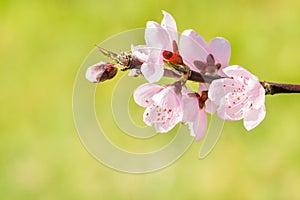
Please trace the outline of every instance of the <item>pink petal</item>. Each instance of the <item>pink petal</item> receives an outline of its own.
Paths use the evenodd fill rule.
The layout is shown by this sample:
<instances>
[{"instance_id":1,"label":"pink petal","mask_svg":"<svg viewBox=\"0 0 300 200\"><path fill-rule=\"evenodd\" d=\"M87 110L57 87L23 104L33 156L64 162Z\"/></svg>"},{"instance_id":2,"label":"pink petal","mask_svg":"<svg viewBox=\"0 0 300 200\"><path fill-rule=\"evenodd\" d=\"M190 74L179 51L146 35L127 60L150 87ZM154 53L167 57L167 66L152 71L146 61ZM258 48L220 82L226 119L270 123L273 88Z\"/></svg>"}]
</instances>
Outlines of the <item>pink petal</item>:
<instances>
[{"instance_id":1,"label":"pink petal","mask_svg":"<svg viewBox=\"0 0 300 200\"><path fill-rule=\"evenodd\" d=\"M207 57L208 53L203 44L204 43L202 38L192 30L187 30L182 33L182 34L180 38L179 47L179 51L181 55L184 59L185 61L193 70L197 71L199 70L195 67L193 62L196 60L205 61Z\"/></svg>"},{"instance_id":2,"label":"pink petal","mask_svg":"<svg viewBox=\"0 0 300 200\"><path fill-rule=\"evenodd\" d=\"M161 25L155 22L151 21L149 21L148 23L147 21L147 26L145 32L145 37L146 45L151 47L155 47L161 50L172 50L172 43L169 37L169 35L167 31L161 27Z\"/></svg>"},{"instance_id":3,"label":"pink petal","mask_svg":"<svg viewBox=\"0 0 300 200\"><path fill-rule=\"evenodd\" d=\"M244 85L239 81L235 79L225 78L224 79L220 79L218 80L222 80L223 85L222 86L226 94L227 93L233 93L231 92L237 93L239 92L238 88L242 89L242 85Z\"/></svg>"},{"instance_id":4,"label":"pink petal","mask_svg":"<svg viewBox=\"0 0 300 200\"><path fill-rule=\"evenodd\" d=\"M156 108L153 104L152 106L147 107L143 115L143 120L148 126L152 126L152 124L155 124L157 120L157 115Z\"/></svg>"},{"instance_id":5,"label":"pink petal","mask_svg":"<svg viewBox=\"0 0 300 200\"><path fill-rule=\"evenodd\" d=\"M177 26L175 21L173 17L168 12L164 11L162 11L164 16L161 23L161 26L167 30L169 34L170 38L171 41L175 40L178 44L178 39Z\"/></svg>"},{"instance_id":6,"label":"pink petal","mask_svg":"<svg viewBox=\"0 0 300 200\"><path fill-rule=\"evenodd\" d=\"M230 43L225 39L220 37L216 37L210 41L210 47L213 55L216 60L220 63L222 68L227 67L230 59L231 51Z\"/></svg>"},{"instance_id":7,"label":"pink petal","mask_svg":"<svg viewBox=\"0 0 300 200\"><path fill-rule=\"evenodd\" d=\"M219 106L217 110L217 113L220 118L224 120L229 120L229 118L226 113L226 106L224 106L225 102L225 98L221 99Z\"/></svg>"},{"instance_id":8,"label":"pink petal","mask_svg":"<svg viewBox=\"0 0 300 200\"><path fill-rule=\"evenodd\" d=\"M158 64L162 66L163 64L163 60L161 54L162 54L162 50L158 48L152 47L148 47L149 51L147 60L145 61L149 63L154 63Z\"/></svg>"},{"instance_id":9,"label":"pink petal","mask_svg":"<svg viewBox=\"0 0 300 200\"><path fill-rule=\"evenodd\" d=\"M181 100L181 96L175 93L175 87L173 86L169 86L165 88L160 92L154 95L152 99L158 105L163 108L178 109L182 110L181 105L182 107Z\"/></svg>"},{"instance_id":10,"label":"pink petal","mask_svg":"<svg viewBox=\"0 0 300 200\"><path fill-rule=\"evenodd\" d=\"M244 125L245 127L248 131L256 127L265 117L266 113L265 107L264 105L260 107L262 108L256 109L252 109L247 112L244 119Z\"/></svg>"},{"instance_id":11,"label":"pink petal","mask_svg":"<svg viewBox=\"0 0 300 200\"><path fill-rule=\"evenodd\" d=\"M211 84L208 91L208 98L214 103L218 105L219 105L222 98L224 98L226 93L225 94L224 83L225 79L217 79L219 80L214 80Z\"/></svg>"},{"instance_id":12,"label":"pink petal","mask_svg":"<svg viewBox=\"0 0 300 200\"><path fill-rule=\"evenodd\" d=\"M144 45L139 45L137 46L131 45L131 50L132 54L136 56L136 57L142 61L146 61L148 59L150 52L151 49L148 46Z\"/></svg>"},{"instance_id":13,"label":"pink petal","mask_svg":"<svg viewBox=\"0 0 300 200\"><path fill-rule=\"evenodd\" d=\"M163 67L161 65L154 63L143 63L141 67L141 71L145 78L151 83L159 81L162 78L164 71Z\"/></svg>"},{"instance_id":14,"label":"pink petal","mask_svg":"<svg viewBox=\"0 0 300 200\"><path fill-rule=\"evenodd\" d=\"M193 125L195 124L192 122L186 122L187 126L188 125L190 132L190 136L196 137L194 136L196 136L194 130Z\"/></svg>"},{"instance_id":15,"label":"pink petal","mask_svg":"<svg viewBox=\"0 0 300 200\"><path fill-rule=\"evenodd\" d=\"M202 139L205 134L207 127L207 118L206 114L205 109L200 109L198 115L198 116L194 124L193 125L194 132L196 136L196 141L198 141Z\"/></svg>"},{"instance_id":16,"label":"pink petal","mask_svg":"<svg viewBox=\"0 0 300 200\"><path fill-rule=\"evenodd\" d=\"M159 81L162 77L164 72L163 63L163 61L161 57L161 50L156 48L148 47L149 53L148 51L148 56L146 62L143 63L141 67L141 71L145 78L150 82L155 82Z\"/></svg>"},{"instance_id":17,"label":"pink petal","mask_svg":"<svg viewBox=\"0 0 300 200\"><path fill-rule=\"evenodd\" d=\"M149 126L150 126L154 124L156 131L160 133L164 133L170 131L177 123L181 121L181 118L176 115L172 115L173 113L162 112L163 110L164 109L158 106L159 105L152 104L151 106L147 107L147 108L144 113L143 118L145 123Z\"/></svg>"},{"instance_id":18,"label":"pink petal","mask_svg":"<svg viewBox=\"0 0 300 200\"><path fill-rule=\"evenodd\" d=\"M154 124L156 131L160 133L164 133L168 132L173 129L176 125L177 124L180 122L180 118L174 118L174 120L169 123L156 123Z\"/></svg>"},{"instance_id":19,"label":"pink petal","mask_svg":"<svg viewBox=\"0 0 300 200\"><path fill-rule=\"evenodd\" d=\"M217 104L214 103L209 99L208 98L205 102L205 108L206 112L210 114L214 114L216 111L218 107Z\"/></svg>"},{"instance_id":20,"label":"pink petal","mask_svg":"<svg viewBox=\"0 0 300 200\"><path fill-rule=\"evenodd\" d=\"M261 84L257 81L256 80L256 84L255 86L251 91L250 89L249 94L252 94L249 96L249 100L253 102L252 103L253 108L257 109L261 107L263 104L264 106L265 100L265 90Z\"/></svg>"},{"instance_id":21,"label":"pink petal","mask_svg":"<svg viewBox=\"0 0 300 200\"><path fill-rule=\"evenodd\" d=\"M176 94L174 90L176 88L173 86L168 86L161 91L155 95L152 98L155 103L156 107L156 116L155 123L155 127L158 132L167 132L172 129L175 125L181 121L182 121L183 114L182 109L181 96L180 94Z\"/></svg>"},{"instance_id":22,"label":"pink petal","mask_svg":"<svg viewBox=\"0 0 300 200\"><path fill-rule=\"evenodd\" d=\"M183 96L182 100L183 110L183 121L188 122L194 121L197 115L197 113L199 109L198 101L197 98L187 97L189 96Z\"/></svg>"},{"instance_id":23,"label":"pink petal","mask_svg":"<svg viewBox=\"0 0 300 200\"><path fill-rule=\"evenodd\" d=\"M146 83L138 87L134 92L133 97L135 102L139 105L143 107L148 107L153 102L152 97L157 93L163 89L164 87L154 84L150 83Z\"/></svg>"},{"instance_id":24,"label":"pink petal","mask_svg":"<svg viewBox=\"0 0 300 200\"><path fill-rule=\"evenodd\" d=\"M182 34L190 38L191 39L200 46L208 53L210 49L206 42L203 38L203 37L198 34L198 33L191 29L190 29L183 31L183 33ZM206 57L205 60L203 61L206 61Z\"/></svg>"},{"instance_id":25,"label":"pink petal","mask_svg":"<svg viewBox=\"0 0 300 200\"><path fill-rule=\"evenodd\" d=\"M192 121L187 122L188 126L189 124L190 134L191 136L195 136L195 140L198 141L202 139L205 134L207 127L207 118L206 113L204 109L197 109L197 114L194 120Z\"/></svg>"},{"instance_id":26,"label":"pink petal","mask_svg":"<svg viewBox=\"0 0 300 200\"><path fill-rule=\"evenodd\" d=\"M156 120L155 127L157 131L157 132L161 132L161 133L170 131L175 125L182 121L182 112L181 107L169 107L166 105L167 107L159 107L156 111L157 118Z\"/></svg>"},{"instance_id":27,"label":"pink petal","mask_svg":"<svg viewBox=\"0 0 300 200\"><path fill-rule=\"evenodd\" d=\"M227 101L223 101L220 106L221 107L225 107L220 110L222 110L226 113L220 113L222 117L223 114L225 120L235 120L233 121L239 120L243 118L245 113L245 108L243 103L242 102L238 104L232 105Z\"/></svg>"},{"instance_id":28,"label":"pink petal","mask_svg":"<svg viewBox=\"0 0 300 200\"><path fill-rule=\"evenodd\" d=\"M229 66L223 69L223 72L229 77L233 76L234 77L242 76L247 78L252 79L258 80L258 78L245 69L240 66L236 65L231 65L233 66Z\"/></svg>"},{"instance_id":29,"label":"pink petal","mask_svg":"<svg viewBox=\"0 0 300 200\"><path fill-rule=\"evenodd\" d=\"M202 138L206 131L207 125L207 119L205 109L201 109L199 108L198 99L194 97L191 97L187 94L191 92L192 91L185 90L184 87L182 91L183 95L182 100L183 116L182 120L188 124L190 131L191 136L195 136L196 137L196 141L198 141Z\"/></svg>"},{"instance_id":30,"label":"pink petal","mask_svg":"<svg viewBox=\"0 0 300 200\"><path fill-rule=\"evenodd\" d=\"M162 12L164 16L162 20L161 25L162 27L176 31L177 31L177 27L176 22L172 16L172 15L167 12L163 10Z\"/></svg>"}]
</instances>

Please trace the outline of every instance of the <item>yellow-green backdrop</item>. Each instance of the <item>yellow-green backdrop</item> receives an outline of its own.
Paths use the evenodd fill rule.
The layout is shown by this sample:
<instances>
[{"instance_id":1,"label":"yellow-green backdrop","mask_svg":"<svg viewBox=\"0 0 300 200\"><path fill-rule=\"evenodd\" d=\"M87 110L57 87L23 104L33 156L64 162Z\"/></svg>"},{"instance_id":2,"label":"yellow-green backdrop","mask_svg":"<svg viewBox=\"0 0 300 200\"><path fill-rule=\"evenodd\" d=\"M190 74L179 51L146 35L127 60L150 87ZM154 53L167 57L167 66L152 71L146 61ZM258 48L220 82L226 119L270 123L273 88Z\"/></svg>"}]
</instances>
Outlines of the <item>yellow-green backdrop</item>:
<instances>
[{"instance_id":1,"label":"yellow-green backdrop","mask_svg":"<svg viewBox=\"0 0 300 200\"><path fill-rule=\"evenodd\" d=\"M90 199L291 199L300 199L300 95L276 95L266 97L267 117L254 131L248 132L243 128L242 122L229 122L225 124L220 140L212 153L204 160L197 159L200 143L196 143L174 164L155 173L136 175L117 172L102 165L91 156L82 145L75 129L72 113L72 90L77 71L86 56L94 46L112 35L131 29L144 27L147 20L161 21L162 17L161 10L169 11L176 20L180 32L191 27L208 40L216 36L226 37L231 43L232 49L231 64L240 64L263 80L292 83L300 83L300 4L298 0L231 0L227 1L215 0L203 1L199 0L171 1L147 0L143 1L118 1L67 0L57 1L43 0L15 1L3 0L0 3L0 172L0 199Z\"/></svg>"}]
</instances>

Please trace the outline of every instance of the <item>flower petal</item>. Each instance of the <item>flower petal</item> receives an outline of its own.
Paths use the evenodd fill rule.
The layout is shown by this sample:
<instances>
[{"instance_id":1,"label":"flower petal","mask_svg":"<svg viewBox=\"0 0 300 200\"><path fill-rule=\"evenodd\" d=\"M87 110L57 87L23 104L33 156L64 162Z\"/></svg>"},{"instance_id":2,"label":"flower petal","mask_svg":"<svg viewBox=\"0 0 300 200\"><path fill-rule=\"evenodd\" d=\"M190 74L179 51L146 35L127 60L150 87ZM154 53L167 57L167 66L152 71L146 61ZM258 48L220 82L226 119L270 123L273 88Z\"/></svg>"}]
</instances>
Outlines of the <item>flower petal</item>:
<instances>
[{"instance_id":1,"label":"flower petal","mask_svg":"<svg viewBox=\"0 0 300 200\"><path fill-rule=\"evenodd\" d=\"M182 97L183 114L183 121L188 122L194 121L197 115L197 113L199 109L198 101L196 97L194 98L186 95Z\"/></svg>"},{"instance_id":2,"label":"flower petal","mask_svg":"<svg viewBox=\"0 0 300 200\"><path fill-rule=\"evenodd\" d=\"M193 121L187 122L188 125L190 130L190 135L195 137L195 140L198 141L202 139L205 134L207 127L207 118L206 113L204 109L197 109L197 114Z\"/></svg>"},{"instance_id":3,"label":"flower petal","mask_svg":"<svg viewBox=\"0 0 300 200\"><path fill-rule=\"evenodd\" d=\"M182 33L182 34L180 38L179 47L179 51L185 62L190 66L192 70L198 71L194 64L194 61L198 60L199 61L206 61L206 60L208 53L206 49L205 48L205 43L202 38L202 37L192 30L187 30Z\"/></svg>"},{"instance_id":4,"label":"flower petal","mask_svg":"<svg viewBox=\"0 0 300 200\"><path fill-rule=\"evenodd\" d=\"M181 94L177 94L175 91L175 87L173 84L172 86L168 86L161 91L155 95L154 95L152 99L153 99L156 111L156 116L155 123L155 127L158 132L167 132L172 129L175 125L181 121L182 121L183 113L182 109Z\"/></svg>"},{"instance_id":5,"label":"flower petal","mask_svg":"<svg viewBox=\"0 0 300 200\"><path fill-rule=\"evenodd\" d=\"M143 115L143 120L148 126L152 126L153 123L155 123L155 121L157 118L155 110L155 107L154 106L150 106L148 107L147 107Z\"/></svg>"},{"instance_id":6,"label":"flower petal","mask_svg":"<svg viewBox=\"0 0 300 200\"><path fill-rule=\"evenodd\" d=\"M245 127L248 131L254 128L265 118L266 112L265 106L264 105L257 109L252 109L247 112L244 119L244 125Z\"/></svg>"},{"instance_id":7,"label":"flower petal","mask_svg":"<svg viewBox=\"0 0 300 200\"><path fill-rule=\"evenodd\" d=\"M224 38L220 37L216 37L210 41L210 45L209 45L211 49L213 55L216 60L220 63L222 68L227 67L230 59L231 51L230 43Z\"/></svg>"},{"instance_id":8,"label":"flower petal","mask_svg":"<svg viewBox=\"0 0 300 200\"><path fill-rule=\"evenodd\" d=\"M205 102L205 108L206 112L210 114L214 114L216 111L218 107L218 106L209 99L208 98Z\"/></svg>"},{"instance_id":9,"label":"flower petal","mask_svg":"<svg viewBox=\"0 0 300 200\"><path fill-rule=\"evenodd\" d=\"M152 97L164 88L164 87L154 84L150 83L146 83L138 87L134 92L133 97L135 102L139 105L143 107L148 107L153 102Z\"/></svg>"},{"instance_id":10,"label":"flower petal","mask_svg":"<svg viewBox=\"0 0 300 200\"><path fill-rule=\"evenodd\" d=\"M139 45L137 46L131 45L131 50L132 54L136 56L138 59L142 61L146 61L148 59L150 52L151 49L148 46L144 45Z\"/></svg>"},{"instance_id":11,"label":"flower petal","mask_svg":"<svg viewBox=\"0 0 300 200\"><path fill-rule=\"evenodd\" d=\"M153 101L158 105L163 108L176 109L182 109L181 98L181 94L176 94L175 91L175 86L172 85L172 86L165 87L163 90L153 96Z\"/></svg>"},{"instance_id":12,"label":"flower petal","mask_svg":"<svg viewBox=\"0 0 300 200\"><path fill-rule=\"evenodd\" d=\"M162 12L164 16L161 23L161 26L167 29L171 29L172 30L177 31L177 27L176 22L172 16L172 15L167 12L163 10Z\"/></svg>"},{"instance_id":13,"label":"flower petal","mask_svg":"<svg viewBox=\"0 0 300 200\"><path fill-rule=\"evenodd\" d=\"M176 120L175 119L178 119L176 118L175 117L174 120L170 122L168 123L156 123L154 124L155 128L158 133L164 133L168 132L174 128L180 121Z\"/></svg>"},{"instance_id":14,"label":"flower petal","mask_svg":"<svg viewBox=\"0 0 300 200\"><path fill-rule=\"evenodd\" d=\"M209 87L208 93L208 97L211 101L217 105L221 105L220 104L221 99L225 96L226 92L225 94L224 83L225 79L217 79L219 80L214 80Z\"/></svg>"},{"instance_id":15,"label":"flower petal","mask_svg":"<svg viewBox=\"0 0 300 200\"><path fill-rule=\"evenodd\" d=\"M223 69L223 72L229 77L236 77L243 76L245 78L253 79L258 80L258 78L245 69L240 66L236 65L231 65L233 66L229 66Z\"/></svg>"},{"instance_id":16,"label":"flower petal","mask_svg":"<svg viewBox=\"0 0 300 200\"><path fill-rule=\"evenodd\" d=\"M192 29L188 29L184 31L183 32L182 34L189 37L191 39L200 46L208 53L210 48L209 47L205 40L204 41L203 37L193 30ZM208 55L206 55L205 60L207 56ZM205 61L204 59L203 61Z\"/></svg>"},{"instance_id":17,"label":"flower petal","mask_svg":"<svg viewBox=\"0 0 300 200\"><path fill-rule=\"evenodd\" d=\"M162 12L164 16L161 23L161 26L167 30L169 34L170 38L171 41L175 40L176 42L177 43L178 43L178 39L177 26L175 21L173 17L168 12L164 11L162 11Z\"/></svg>"},{"instance_id":18,"label":"flower petal","mask_svg":"<svg viewBox=\"0 0 300 200\"><path fill-rule=\"evenodd\" d=\"M207 116L205 110L206 109L199 109L199 111L196 119L193 125L193 129L196 136L196 141L198 141L202 139L206 132L207 126Z\"/></svg>"},{"instance_id":19,"label":"flower petal","mask_svg":"<svg viewBox=\"0 0 300 200\"><path fill-rule=\"evenodd\" d=\"M155 104L150 105L152 106L147 107L144 113L143 118L145 123L150 126L154 124L156 131L160 133L164 133L169 131L178 123L182 120L182 115L180 115L180 112L176 108L171 111L168 111L171 109L167 109Z\"/></svg>"},{"instance_id":20,"label":"flower petal","mask_svg":"<svg viewBox=\"0 0 300 200\"><path fill-rule=\"evenodd\" d=\"M190 131L190 135L196 137L196 141L198 141L202 138L206 131L207 125L207 118L205 109L200 109L199 106L198 100L196 97L188 96L190 95L188 94L193 92L183 88L182 91L183 95L182 98L183 118L182 120L188 124Z\"/></svg>"},{"instance_id":21,"label":"flower petal","mask_svg":"<svg viewBox=\"0 0 300 200\"><path fill-rule=\"evenodd\" d=\"M235 120L233 121L239 120L243 118L244 118L245 108L244 110L245 106L242 102L238 104L234 105L229 104L230 102L225 100L224 102L223 100L220 106L225 108L221 109L222 110L225 112L222 119L227 120ZM223 113L218 113L222 116Z\"/></svg>"},{"instance_id":22,"label":"flower petal","mask_svg":"<svg viewBox=\"0 0 300 200\"><path fill-rule=\"evenodd\" d=\"M146 45L150 47L155 47L160 49L161 50L167 50L171 51L172 49L172 41L171 41L168 33L165 29L161 27L161 25L155 22L151 21L149 21L148 23L147 21L147 26L145 32L145 37Z\"/></svg>"},{"instance_id":23,"label":"flower petal","mask_svg":"<svg viewBox=\"0 0 300 200\"><path fill-rule=\"evenodd\" d=\"M254 88L249 91L249 92L251 95L249 96L249 100L253 102L252 103L253 108L257 109L261 107L263 104L264 106L265 100L265 90L261 84L256 81L256 84Z\"/></svg>"},{"instance_id":24,"label":"flower petal","mask_svg":"<svg viewBox=\"0 0 300 200\"><path fill-rule=\"evenodd\" d=\"M162 78L164 71L163 67L161 65L154 63L143 63L141 67L141 71L145 78L151 83L159 81Z\"/></svg>"}]
</instances>

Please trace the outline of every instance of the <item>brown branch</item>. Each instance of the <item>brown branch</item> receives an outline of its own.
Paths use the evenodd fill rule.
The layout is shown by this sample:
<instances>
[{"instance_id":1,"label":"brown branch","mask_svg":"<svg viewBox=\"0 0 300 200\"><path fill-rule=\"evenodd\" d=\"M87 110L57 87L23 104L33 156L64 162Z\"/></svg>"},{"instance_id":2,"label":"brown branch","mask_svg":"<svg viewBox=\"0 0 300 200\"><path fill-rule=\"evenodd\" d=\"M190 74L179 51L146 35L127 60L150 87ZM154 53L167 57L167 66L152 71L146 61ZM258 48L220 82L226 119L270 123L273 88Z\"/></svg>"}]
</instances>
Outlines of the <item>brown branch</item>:
<instances>
[{"instance_id":1,"label":"brown branch","mask_svg":"<svg viewBox=\"0 0 300 200\"><path fill-rule=\"evenodd\" d=\"M264 87L266 94L267 95L271 95L283 93L300 93L300 84L293 84L277 83L264 81L259 83ZM191 70L190 76L189 76L188 80L197 82L201 82L210 83L214 80L219 79L224 77L208 75L201 74L197 72Z\"/></svg>"},{"instance_id":2,"label":"brown branch","mask_svg":"<svg viewBox=\"0 0 300 200\"><path fill-rule=\"evenodd\" d=\"M300 84L293 84L277 83L264 81L259 83L264 87L266 94L267 95L271 95L283 93L300 93ZM197 72L191 70L190 76L189 76L188 80L197 82L201 82L210 83L214 80L219 79L224 77L208 75L201 74Z\"/></svg>"},{"instance_id":3,"label":"brown branch","mask_svg":"<svg viewBox=\"0 0 300 200\"><path fill-rule=\"evenodd\" d=\"M300 93L300 84L291 84L277 83L264 81L260 84L265 88L266 94L266 95L270 94L271 95L282 93Z\"/></svg>"},{"instance_id":4,"label":"brown branch","mask_svg":"<svg viewBox=\"0 0 300 200\"><path fill-rule=\"evenodd\" d=\"M128 54L124 52L120 54L116 54L100 47L98 47L101 53L109 57L115 61L122 67L121 70L124 71L132 69L140 69L140 68L143 63L144 62L140 60L134 55ZM289 84L277 83L264 81L259 83L264 87L266 95L272 95L282 93L300 93L300 84ZM215 80L219 79L224 77L222 77L217 75L210 75L202 74L198 72L191 70L190 70L188 76L188 80L196 82L205 83L210 83L214 80ZM179 78L180 76L181 75L177 74L171 70L165 69L164 76L169 77L175 78ZM179 73L188 73L185 69L182 69L177 67L178 68L173 68L178 70L180 69Z\"/></svg>"},{"instance_id":5,"label":"brown branch","mask_svg":"<svg viewBox=\"0 0 300 200\"><path fill-rule=\"evenodd\" d=\"M196 82L209 83L210 83L214 80L222 78L223 77L217 76L207 75L196 72L192 70L190 70L190 74L188 78L188 80Z\"/></svg>"}]
</instances>

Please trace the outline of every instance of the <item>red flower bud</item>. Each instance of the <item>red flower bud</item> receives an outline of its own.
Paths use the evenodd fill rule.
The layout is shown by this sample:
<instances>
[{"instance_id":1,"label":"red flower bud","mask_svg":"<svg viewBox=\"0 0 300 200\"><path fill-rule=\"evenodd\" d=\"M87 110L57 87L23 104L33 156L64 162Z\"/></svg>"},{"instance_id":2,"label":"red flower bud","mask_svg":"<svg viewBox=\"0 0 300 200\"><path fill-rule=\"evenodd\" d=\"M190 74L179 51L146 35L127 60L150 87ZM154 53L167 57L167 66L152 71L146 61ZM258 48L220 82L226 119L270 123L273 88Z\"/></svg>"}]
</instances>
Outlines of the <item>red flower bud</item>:
<instances>
[{"instance_id":1,"label":"red flower bud","mask_svg":"<svg viewBox=\"0 0 300 200\"><path fill-rule=\"evenodd\" d=\"M116 75L118 70L113 64L105 62L100 62L96 64L89 67L86 72L86 79L93 83L103 82L104 81L112 78Z\"/></svg>"},{"instance_id":2,"label":"red flower bud","mask_svg":"<svg viewBox=\"0 0 300 200\"><path fill-rule=\"evenodd\" d=\"M183 60L181 56L180 56L178 52L174 52L174 53L170 51L165 50L162 54L164 59L165 59L171 63L177 65L181 65L183 64Z\"/></svg>"}]
</instances>

